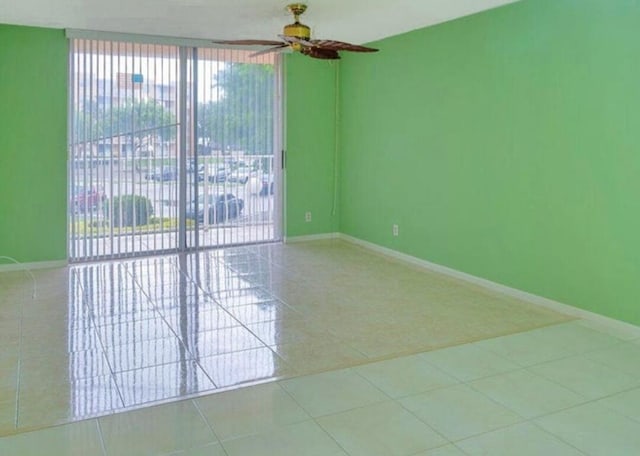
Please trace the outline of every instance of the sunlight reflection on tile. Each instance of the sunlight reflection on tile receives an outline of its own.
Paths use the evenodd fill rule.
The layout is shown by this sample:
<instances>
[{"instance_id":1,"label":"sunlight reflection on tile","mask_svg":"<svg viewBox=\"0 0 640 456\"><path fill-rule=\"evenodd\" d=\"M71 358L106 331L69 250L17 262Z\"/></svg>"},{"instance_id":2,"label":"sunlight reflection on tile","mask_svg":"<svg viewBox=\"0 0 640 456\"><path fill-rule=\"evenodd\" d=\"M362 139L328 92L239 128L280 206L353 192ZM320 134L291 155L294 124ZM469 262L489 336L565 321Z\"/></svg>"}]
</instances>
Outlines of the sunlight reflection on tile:
<instances>
[{"instance_id":1,"label":"sunlight reflection on tile","mask_svg":"<svg viewBox=\"0 0 640 456\"><path fill-rule=\"evenodd\" d=\"M302 319L304 316L279 301L268 301L259 303L229 308L228 311L238 320L245 325L253 324L281 319Z\"/></svg>"},{"instance_id":2,"label":"sunlight reflection on tile","mask_svg":"<svg viewBox=\"0 0 640 456\"><path fill-rule=\"evenodd\" d=\"M116 382L124 400L125 406L141 404L189 395L202 391L209 391L215 389L215 385L195 361L183 361L123 372L116 374Z\"/></svg>"},{"instance_id":3,"label":"sunlight reflection on tile","mask_svg":"<svg viewBox=\"0 0 640 456\"><path fill-rule=\"evenodd\" d=\"M232 327L234 328L221 329L191 334L186 344L190 352L199 357L205 357L257 348L266 346L247 329L242 327Z\"/></svg>"},{"instance_id":4,"label":"sunlight reflection on tile","mask_svg":"<svg viewBox=\"0 0 640 456\"><path fill-rule=\"evenodd\" d=\"M192 333L234 327L242 324L228 312L216 305L214 308L198 308L174 309L162 312L162 318L166 321L176 334L184 340Z\"/></svg>"},{"instance_id":5,"label":"sunlight reflection on tile","mask_svg":"<svg viewBox=\"0 0 640 456\"><path fill-rule=\"evenodd\" d=\"M216 301L226 308L230 307L243 306L254 304L258 304L273 301L273 297L263 289L259 288L248 288L250 289L245 289L226 291L215 293L213 295Z\"/></svg>"},{"instance_id":6,"label":"sunlight reflection on tile","mask_svg":"<svg viewBox=\"0 0 640 456\"><path fill-rule=\"evenodd\" d=\"M218 387L227 387L253 381L292 375L294 372L292 368L268 348L260 348L256 349L246 350L222 355L199 358L198 362Z\"/></svg>"},{"instance_id":7,"label":"sunlight reflection on tile","mask_svg":"<svg viewBox=\"0 0 640 456\"><path fill-rule=\"evenodd\" d=\"M174 336L168 338L153 340L143 340L128 344L110 347L106 347L106 355L113 372L121 372L136 369L146 368L169 363L192 359L192 355L187 350L185 346Z\"/></svg>"},{"instance_id":8,"label":"sunlight reflection on tile","mask_svg":"<svg viewBox=\"0 0 640 456\"><path fill-rule=\"evenodd\" d=\"M122 322L118 324L110 324L97 327L97 331L104 347L113 347L134 344L139 344L154 340L175 338L175 334L171 328L160 318L146 320Z\"/></svg>"}]
</instances>

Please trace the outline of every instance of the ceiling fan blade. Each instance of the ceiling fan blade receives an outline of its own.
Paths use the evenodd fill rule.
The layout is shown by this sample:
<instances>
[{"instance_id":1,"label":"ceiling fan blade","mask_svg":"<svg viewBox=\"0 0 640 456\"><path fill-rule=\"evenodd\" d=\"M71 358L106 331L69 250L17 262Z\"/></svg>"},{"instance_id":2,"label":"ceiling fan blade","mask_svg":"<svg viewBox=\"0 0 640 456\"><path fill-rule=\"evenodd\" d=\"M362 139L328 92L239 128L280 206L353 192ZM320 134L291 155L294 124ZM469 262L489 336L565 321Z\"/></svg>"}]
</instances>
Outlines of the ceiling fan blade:
<instances>
[{"instance_id":1,"label":"ceiling fan blade","mask_svg":"<svg viewBox=\"0 0 640 456\"><path fill-rule=\"evenodd\" d=\"M303 47L300 52L304 55L314 58L318 59L331 60L337 60L341 58L336 50L324 49L317 47Z\"/></svg>"},{"instance_id":2,"label":"ceiling fan blade","mask_svg":"<svg viewBox=\"0 0 640 456\"><path fill-rule=\"evenodd\" d=\"M277 35L284 41L290 43L297 43L301 44L305 46L309 46L310 47L315 45L311 42L307 40L292 36L281 35Z\"/></svg>"},{"instance_id":3,"label":"ceiling fan blade","mask_svg":"<svg viewBox=\"0 0 640 456\"><path fill-rule=\"evenodd\" d=\"M284 43L281 43L280 45L263 50L250 54L249 57L254 57L258 56L275 52L278 52L285 49L289 47L289 45Z\"/></svg>"},{"instance_id":4,"label":"ceiling fan blade","mask_svg":"<svg viewBox=\"0 0 640 456\"><path fill-rule=\"evenodd\" d=\"M342 51L361 52L377 52L378 49L362 46L352 44L344 42L332 40L325 40L315 39L310 41L313 46L328 50Z\"/></svg>"},{"instance_id":5,"label":"ceiling fan blade","mask_svg":"<svg viewBox=\"0 0 640 456\"><path fill-rule=\"evenodd\" d=\"M275 46L283 44L281 41L268 40L250 39L246 39L244 40L215 40L212 42L216 44L231 45L264 45Z\"/></svg>"}]
</instances>

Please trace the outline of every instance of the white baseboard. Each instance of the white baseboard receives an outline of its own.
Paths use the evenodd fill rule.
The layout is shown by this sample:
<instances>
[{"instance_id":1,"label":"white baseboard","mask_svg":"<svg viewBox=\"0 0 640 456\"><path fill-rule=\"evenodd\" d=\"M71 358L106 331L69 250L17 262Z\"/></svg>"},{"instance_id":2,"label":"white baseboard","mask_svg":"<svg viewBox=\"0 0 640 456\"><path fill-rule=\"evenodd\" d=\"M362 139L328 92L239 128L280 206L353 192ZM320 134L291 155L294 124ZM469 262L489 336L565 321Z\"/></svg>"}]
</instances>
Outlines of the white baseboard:
<instances>
[{"instance_id":1,"label":"white baseboard","mask_svg":"<svg viewBox=\"0 0 640 456\"><path fill-rule=\"evenodd\" d=\"M324 240L336 239L341 235L335 232L333 233L327 233L312 235L301 236L287 237L284 238L284 243L297 243L302 242Z\"/></svg>"},{"instance_id":2,"label":"white baseboard","mask_svg":"<svg viewBox=\"0 0 640 456\"><path fill-rule=\"evenodd\" d=\"M343 240L380 254L423 268L465 281L527 302L578 318L589 320L615 330L623 332L631 336L640 337L640 327L635 325L559 302L475 276L384 247L339 232L337 237Z\"/></svg>"},{"instance_id":3,"label":"white baseboard","mask_svg":"<svg viewBox=\"0 0 640 456\"><path fill-rule=\"evenodd\" d=\"M57 260L55 261L48 261L25 263L16 263L0 264L0 273L13 271L32 270L54 268L64 267L68 265L68 262L65 260Z\"/></svg>"}]
</instances>

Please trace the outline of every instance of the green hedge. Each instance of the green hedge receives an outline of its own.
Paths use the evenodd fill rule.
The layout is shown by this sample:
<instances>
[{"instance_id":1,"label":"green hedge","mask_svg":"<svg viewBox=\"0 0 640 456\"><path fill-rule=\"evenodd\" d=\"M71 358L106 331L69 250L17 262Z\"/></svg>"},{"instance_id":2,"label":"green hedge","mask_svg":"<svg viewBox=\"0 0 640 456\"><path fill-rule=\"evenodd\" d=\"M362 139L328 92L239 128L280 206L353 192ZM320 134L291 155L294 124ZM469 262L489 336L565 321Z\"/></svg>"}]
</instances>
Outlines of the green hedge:
<instances>
[{"instance_id":1,"label":"green hedge","mask_svg":"<svg viewBox=\"0 0 640 456\"><path fill-rule=\"evenodd\" d=\"M148 225L149 219L153 214L153 207L151 201L145 197L137 195L123 195L114 197L105 205L105 214L107 218L112 215L113 226L119 226L124 227L137 225Z\"/></svg>"}]
</instances>

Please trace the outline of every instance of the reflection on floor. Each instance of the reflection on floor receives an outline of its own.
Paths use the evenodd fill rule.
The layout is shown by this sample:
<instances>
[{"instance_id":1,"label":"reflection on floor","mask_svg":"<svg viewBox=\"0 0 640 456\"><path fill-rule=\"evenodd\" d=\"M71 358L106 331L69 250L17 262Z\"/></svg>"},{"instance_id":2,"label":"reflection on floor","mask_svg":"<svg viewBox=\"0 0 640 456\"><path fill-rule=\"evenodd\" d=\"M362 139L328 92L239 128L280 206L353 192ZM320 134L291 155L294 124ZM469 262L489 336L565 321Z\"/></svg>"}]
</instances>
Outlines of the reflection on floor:
<instances>
[{"instance_id":1,"label":"reflection on floor","mask_svg":"<svg viewBox=\"0 0 640 456\"><path fill-rule=\"evenodd\" d=\"M567 321L568 317L443 276L382 257L338 240L292 245L273 244L35 271L36 293L33 297L30 277L22 271L0 274L0 435L8 435L62 423L111 414L128 408L181 399L271 380L280 380L380 361L519 332ZM376 365L330 374L363 387L343 398L353 408L393 399L376 413L405 415L410 408L376 381ZM323 438L315 423L304 419L336 412L318 395L318 404L305 406L305 400L316 401L297 388L298 380L287 380L275 385L256 387L257 395L274 390L291 406L301 436L310 433L309 438ZM470 372L449 372L449 364L435 353L412 358L423 360L443 371L442 380L434 379L436 387L474 380L474 352L454 356L452 363L471 362ZM183 425L207 416L207 405L231 396L216 395L208 399L183 402L166 410L187 414ZM127 414L100 419L102 434L127 430ZM199 428L169 434L177 439L204 444L215 441L207 426L201 439L192 436ZM172 416L156 418L159 408L132 412L131 417L153 416L153 421L173 420ZM369 388L375 399L351 403ZM91 429L92 420L67 429ZM246 454L252 443L228 454ZM503 372L516 369L509 360ZM397 369L406 369L401 357Z\"/></svg>"}]
</instances>

